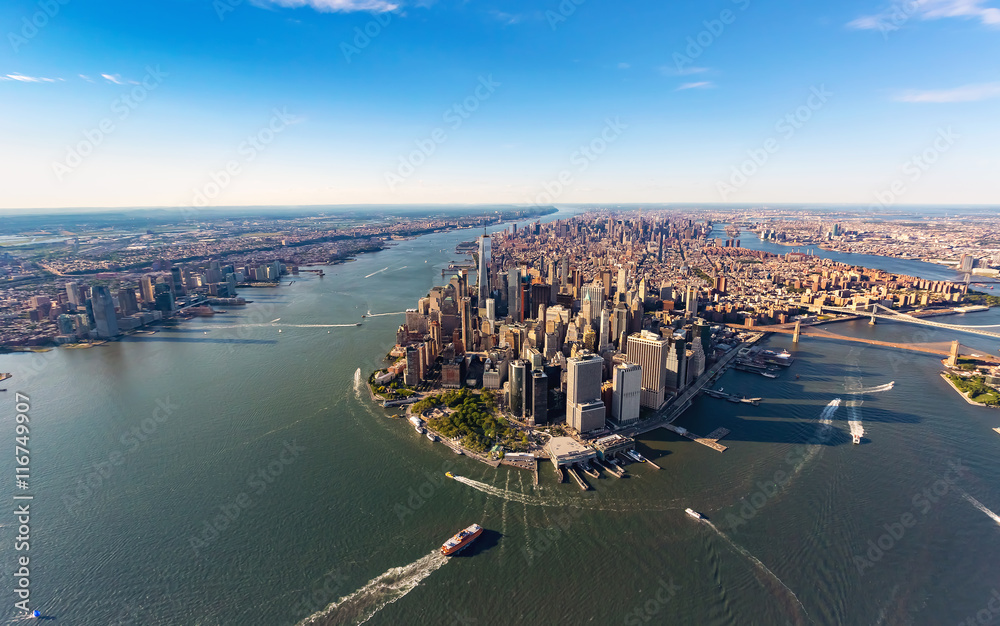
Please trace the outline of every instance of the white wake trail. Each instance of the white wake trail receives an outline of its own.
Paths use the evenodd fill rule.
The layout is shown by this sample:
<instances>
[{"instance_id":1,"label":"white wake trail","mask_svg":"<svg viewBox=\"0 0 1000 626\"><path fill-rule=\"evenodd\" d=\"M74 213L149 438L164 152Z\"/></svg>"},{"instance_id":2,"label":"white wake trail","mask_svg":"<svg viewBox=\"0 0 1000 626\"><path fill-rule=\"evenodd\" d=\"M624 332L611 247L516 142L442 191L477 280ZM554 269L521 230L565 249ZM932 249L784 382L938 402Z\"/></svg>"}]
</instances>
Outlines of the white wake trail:
<instances>
[{"instance_id":1,"label":"white wake trail","mask_svg":"<svg viewBox=\"0 0 1000 626\"><path fill-rule=\"evenodd\" d=\"M405 314L405 311L401 312L395 312L385 313L373 314L369 312L366 317L375 317L388 316L401 315Z\"/></svg>"},{"instance_id":2,"label":"white wake trail","mask_svg":"<svg viewBox=\"0 0 1000 626\"><path fill-rule=\"evenodd\" d=\"M655 504L637 503L633 506L626 502L602 502L591 499L569 497L565 498L544 498L515 491L500 488L462 476L456 475L454 480L487 494L506 500L531 506L548 507L575 508L585 510L594 510L623 512L680 510L680 506L664 506L672 503L663 502Z\"/></svg>"},{"instance_id":3,"label":"white wake trail","mask_svg":"<svg viewBox=\"0 0 1000 626\"><path fill-rule=\"evenodd\" d=\"M829 440L832 429L832 417L836 412L841 402L841 398L836 398L825 406L819 417L819 423L815 432L812 438L804 444L808 448L796 466L793 467L789 481L793 477L798 475L819 453L822 449L824 444ZM789 483L785 483L787 488Z\"/></svg>"},{"instance_id":4,"label":"white wake trail","mask_svg":"<svg viewBox=\"0 0 1000 626\"><path fill-rule=\"evenodd\" d=\"M989 509L984 505L962 489L955 487L955 488L962 496L965 499L978 509L989 517L1000 527L1000 515L998 515Z\"/></svg>"},{"instance_id":5,"label":"white wake trail","mask_svg":"<svg viewBox=\"0 0 1000 626\"><path fill-rule=\"evenodd\" d=\"M832 418L841 403L841 398L834 398L823 410L819 419L820 427L820 431L828 431L832 426Z\"/></svg>"},{"instance_id":6,"label":"white wake trail","mask_svg":"<svg viewBox=\"0 0 1000 626\"><path fill-rule=\"evenodd\" d=\"M386 267L365 276L364 278L366 279L379 273L387 271L389 268L389 266Z\"/></svg>"},{"instance_id":7,"label":"white wake trail","mask_svg":"<svg viewBox=\"0 0 1000 626\"><path fill-rule=\"evenodd\" d=\"M865 432L859 407L863 401L859 401L851 400L846 403L848 410L848 423L852 437L863 437Z\"/></svg>"},{"instance_id":8,"label":"white wake trail","mask_svg":"<svg viewBox=\"0 0 1000 626\"><path fill-rule=\"evenodd\" d=\"M890 383L868 388L859 386L857 387L853 387L847 386L846 391L848 393L861 395L862 394L870 394L888 391L893 389L895 381L888 382Z\"/></svg>"},{"instance_id":9,"label":"white wake trail","mask_svg":"<svg viewBox=\"0 0 1000 626\"><path fill-rule=\"evenodd\" d=\"M359 367L354 374L353 381L353 385L356 396L360 401L362 398L361 394L362 386L362 377L361 368Z\"/></svg>"},{"instance_id":10,"label":"white wake trail","mask_svg":"<svg viewBox=\"0 0 1000 626\"><path fill-rule=\"evenodd\" d=\"M302 620L297 626L318 625L328 626L343 624L359 625L366 622L385 606L398 600L418 586L421 582L446 563L448 559L437 549L429 554L408 565L391 569L369 582L362 588Z\"/></svg>"},{"instance_id":11,"label":"white wake trail","mask_svg":"<svg viewBox=\"0 0 1000 626\"><path fill-rule=\"evenodd\" d=\"M727 535L720 530L709 520L702 520L739 553L747 558L763 572L785 589L791 598L798 606L806 617L808 617L808 613L796 594L768 568L758 559L741 546L732 541Z\"/></svg>"}]
</instances>

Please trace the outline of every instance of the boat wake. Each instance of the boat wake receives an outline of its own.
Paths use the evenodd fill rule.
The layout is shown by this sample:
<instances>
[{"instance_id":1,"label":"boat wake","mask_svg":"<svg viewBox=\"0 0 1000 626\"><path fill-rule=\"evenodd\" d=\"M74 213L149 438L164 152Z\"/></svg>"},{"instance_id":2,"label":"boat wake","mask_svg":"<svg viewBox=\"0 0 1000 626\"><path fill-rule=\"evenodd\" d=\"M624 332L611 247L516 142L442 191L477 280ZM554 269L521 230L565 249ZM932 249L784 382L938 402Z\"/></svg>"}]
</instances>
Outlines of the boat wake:
<instances>
[{"instance_id":1,"label":"boat wake","mask_svg":"<svg viewBox=\"0 0 1000 626\"><path fill-rule=\"evenodd\" d=\"M500 488L455 474L454 480L482 492L508 501L517 502L528 506L574 508L584 510L593 510L623 512L646 511L663 511L680 510L679 506L663 506L668 503L652 505L644 503L631 508L624 503L602 502L578 498L546 498Z\"/></svg>"},{"instance_id":2,"label":"boat wake","mask_svg":"<svg viewBox=\"0 0 1000 626\"><path fill-rule=\"evenodd\" d=\"M829 432L832 428L832 418L841 403L841 398L835 398L824 408L820 416L817 434L820 435L826 434L828 436Z\"/></svg>"},{"instance_id":3,"label":"boat wake","mask_svg":"<svg viewBox=\"0 0 1000 626\"><path fill-rule=\"evenodd\" d=\"M863 401L850 400L846 404L848 411L848 423L852 438L859 439L864 436L865 432L859 408Z\"/></svg>"},{"instance_id":4,"label":"boat wake","mask_svg":"<svg viewBox=\"0 0 1000 626\"><path fill-rule=\"evenodd\" d=\"M360 625L366 622L385 606L399 600L447 562L448 558L437 549L429 554L408 565L391 569L369 582L362 588L304 619L297 626L315 625L330 626L344 624Z\"/></svg>"},{"instance_id":5,"label":"boat wake","mask_svg":"<svg viewBox=\"0 0 1000 626\"><path fill-rule=\"evenodd\" d=\"M566 505L561 501L546 499L539 497L495 487L491 485L484 483L458 475L454 475L454 480L458 482L469 486L484 493L509 501L518 502L525 505L558 507Z\"/></svg>"},{"instance_id":6,"label":"boat wake","mask_svg":"<svg viewBox=\"0 0 1000 626\"><path fill-rule=\"evenodd\" d=\"M388 316L401 315L405 314L405 311L401 312L396 312L384 313L374 314L369 311L366 315L368 317L375 317Z\"/></svg>"},{"instance_id":7,"label":"boat wake","mask_svg":"<svg viewBox=\"0 0 1000 626\"><path fill-rule=\"evenodd\" d=\"M984 505L962 489L954 487L962 496L965 499L982 512L988 516L1000 527L1000 515L998 515L986 507Z\"/></svg>"},{"instance_id":8,"label":"boat wake","mask_svg":"<svg viewBox=\"0 0 1000 626\"><path fill-rule=\"evenodd\" d=\"M720 530L709 520L702 520L709 526L735 550L740 554L749 560L762 572L786 591L791 600L793 600L805 616L808 617L808 613L796 594L768 568L758 559L741 546L737 544L724 533Z\"/></svg>"},{"instance_id":9,"label":"boat wake","mask_svg":"<svg viewBox=\"0 0 1000 626\"><path fill-rule=\"evenodd\" d=\"M355 372L353 378L353 387L356 395L359 400L363 399L361 395L362 387L362 377L361 368L359 367Z\"/></svg>"},{"instance_id":10,"label":"boat wake","mask_svg":"<svg viewBox=\"0 0 1000 626\"><path fill-rule=\"evenodd\" d=\"M847 393L856 394L870 394L888 391L893 389L895 382L894 380L886 384L868 388L862 387L859 384L857 387L845 386Z\"/></svg>"},{"instance_id":11,"label":"boat wake","mask_svg":"<svg viewBox=\"0 0 1000 626\"><path fill-rule=\"evenodd\" d=\"M386 271L390 268L388 266L384 268L383 268L365 276L364 278L366 279L370 277Z\"/></svg>"},{"instance_id":12,"label":"boat wake","mask_svg":"<svg viewBox=\"0 0 1000 626\"><path fill-rule=\"evenodd\" d=\"M824 444L829 440L832 430L832 419L841 403L841 398L836 398L826 405L820 415L818 424L814 434L805 444L807 449L796 466L793 467L790 479L800 473L805 467L822 449Z\"/></svg>"}]
</instances>

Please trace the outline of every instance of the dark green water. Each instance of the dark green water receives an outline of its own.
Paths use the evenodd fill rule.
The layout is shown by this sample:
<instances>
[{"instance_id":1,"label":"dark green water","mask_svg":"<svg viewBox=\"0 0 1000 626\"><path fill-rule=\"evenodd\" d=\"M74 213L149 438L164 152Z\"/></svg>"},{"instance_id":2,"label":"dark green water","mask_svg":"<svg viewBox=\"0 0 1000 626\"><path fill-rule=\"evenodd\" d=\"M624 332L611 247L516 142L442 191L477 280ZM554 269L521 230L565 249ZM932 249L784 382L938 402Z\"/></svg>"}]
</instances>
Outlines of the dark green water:
<instances>
[{"instance_id":1,"label":"dark green water","mask_svg":"<svg viewBox=\"0 0 1000 626\"><path fill-rule=\"evenodd\" d=\"M665 469L632 466L632 478L589 480L599 489L584 495L573 485L557 485L547 464L537 489L526 472L488 468L434 445L370 401L353 379L378 367L403 316L386 314L353 326L362 313L399 313L439 282L456 244L474 235L466 231L424 237L328 270L325 279L304 275L289 286L246 293L255 304L146 336L91 349L0 357L0 371L13 371L0 424L12 445L15 389L31 396L31 586L33 607L65 624L295 624L345 595L351 598L313 623L351 623L370 616L369 624L674 623L711 624L955 624L988 607L1000 563L1000 526L962 494L1000 512L1000 437L989 429L1000 424L1000 413L967 405L938 377L939 364L933 357L813 339L793 350L797 362L776 381L733 370L719 382L726 390L765 397L759 408L702 397L678 423L704 435L720 425L731 429L724 455L661 430L640 446ZM840 324L835 331L889 340L948 340L949 333L900 325ZM475 521L490 530L466 555L446 562L432 555L448 536ZM909 512L916 522L860 572L856 559ZM913 497L945 476L950 461L969 467L933 504ZM15 517L8 512L0 530L7 572L14 571ZM853 411L864 421L866 444L851 446L847 421ZM204 526L224 510L239 512L215 538ZM968 323L1000 323L1000 315L993 312L966 315ZM892 390L858 396L848 386L875 387L894 381ZM996 351L997 341L967 335L963 342ZM715 527L685 517L689 506L708 515ZM448 469L476 483L440 480ZM10 453L1 462L5 477L14 475ZM824 426L823 411L839 398L841 402ZM771 346L794 348L780 336ZM12 593L4 615L14 616Z\"/></svg>"}]
</instances>

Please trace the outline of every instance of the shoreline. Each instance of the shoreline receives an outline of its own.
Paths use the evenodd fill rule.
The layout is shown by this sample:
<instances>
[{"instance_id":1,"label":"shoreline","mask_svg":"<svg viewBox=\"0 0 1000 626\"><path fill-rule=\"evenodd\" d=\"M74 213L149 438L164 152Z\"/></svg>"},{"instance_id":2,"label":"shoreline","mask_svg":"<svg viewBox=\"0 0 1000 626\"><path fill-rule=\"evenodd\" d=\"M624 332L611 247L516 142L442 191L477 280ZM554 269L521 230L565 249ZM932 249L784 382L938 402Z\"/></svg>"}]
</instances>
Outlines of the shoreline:
<instances>
[{"instance_id":1,"label":"shoreline","mask_svg":"<svg viewBox=\"0 0 1000 626\"><path fill-rule=\"evenodd\" d=\"M955 384L948 376L945 372L941 372L940 375L942 379L946 382L969 404L975 406L992 409L1000 409L1000 407L988 405L975 401L970 398L963 392Z\"/></svg>"}]
</instances>

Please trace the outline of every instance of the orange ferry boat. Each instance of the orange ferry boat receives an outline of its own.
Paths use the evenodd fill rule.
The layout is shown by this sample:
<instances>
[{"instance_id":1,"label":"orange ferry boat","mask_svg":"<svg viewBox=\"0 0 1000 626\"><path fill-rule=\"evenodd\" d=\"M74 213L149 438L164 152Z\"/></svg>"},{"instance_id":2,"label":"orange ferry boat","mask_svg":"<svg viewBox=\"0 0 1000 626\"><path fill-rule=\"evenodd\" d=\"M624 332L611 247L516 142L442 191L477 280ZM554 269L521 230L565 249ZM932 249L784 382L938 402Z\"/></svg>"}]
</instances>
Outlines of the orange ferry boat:
<instances>
[{"instance_id":1,"label":"orange ferry boat","mask_svg":"<svg viewBox=\"0 0 1000 626\"><path fill-rule=\"evenodd\" d=\"M483 527L477 524L473 524L452 537L442 545L441 550L442 554L446 556L451 556L459 552L478 538L483 533Z\"/></svg>"}]
</instances>

